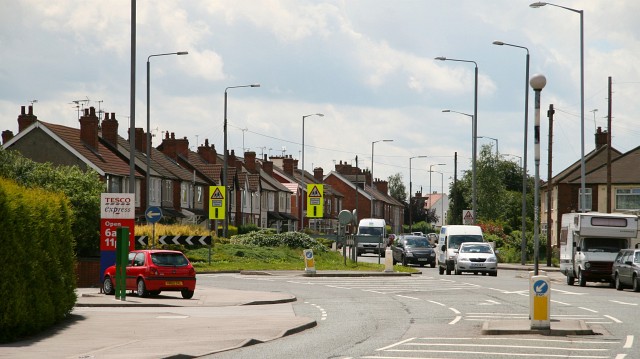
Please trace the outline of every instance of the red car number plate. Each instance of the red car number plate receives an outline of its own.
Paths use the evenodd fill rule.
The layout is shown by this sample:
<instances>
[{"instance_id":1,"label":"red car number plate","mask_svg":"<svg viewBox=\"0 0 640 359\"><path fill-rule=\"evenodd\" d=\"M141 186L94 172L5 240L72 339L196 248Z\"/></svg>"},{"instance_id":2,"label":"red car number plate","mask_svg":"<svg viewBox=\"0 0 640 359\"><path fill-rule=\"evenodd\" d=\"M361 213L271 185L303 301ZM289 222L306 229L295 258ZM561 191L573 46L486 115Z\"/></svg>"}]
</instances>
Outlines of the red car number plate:
<instances>
[{"instance_id":1,"label":"red car number plate","mask_svg":"<svg viewBox=\"0 0 640 359\"><path fill-rule=\"evenodd\" d=\"M167 281L166 280L165 285L170 286L179 286L183 284L182 281Z\"/></svg>"}]
</instances>

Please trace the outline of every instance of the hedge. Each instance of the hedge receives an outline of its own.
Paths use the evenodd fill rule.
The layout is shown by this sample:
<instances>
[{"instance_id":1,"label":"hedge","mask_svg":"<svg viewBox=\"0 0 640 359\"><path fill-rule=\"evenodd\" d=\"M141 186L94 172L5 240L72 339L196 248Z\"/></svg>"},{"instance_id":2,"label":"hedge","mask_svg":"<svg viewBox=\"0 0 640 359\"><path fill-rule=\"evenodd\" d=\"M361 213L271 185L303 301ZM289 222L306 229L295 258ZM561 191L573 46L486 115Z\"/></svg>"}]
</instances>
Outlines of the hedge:
<instances>
[{"instance_id":1,"label":"hedge","mask_svg":"<svg viewBox=\"0 0 640 359\"><path fill-rule=\"evenodd\" d=\"M74 307L76 300L72 224L73 218L69 202L63 194L50 192L40 189L23 187L10 180L0 178L0 264L0 327L0 342L5 343L38 333L67 317Z\"/></svg>"}]
</instances>

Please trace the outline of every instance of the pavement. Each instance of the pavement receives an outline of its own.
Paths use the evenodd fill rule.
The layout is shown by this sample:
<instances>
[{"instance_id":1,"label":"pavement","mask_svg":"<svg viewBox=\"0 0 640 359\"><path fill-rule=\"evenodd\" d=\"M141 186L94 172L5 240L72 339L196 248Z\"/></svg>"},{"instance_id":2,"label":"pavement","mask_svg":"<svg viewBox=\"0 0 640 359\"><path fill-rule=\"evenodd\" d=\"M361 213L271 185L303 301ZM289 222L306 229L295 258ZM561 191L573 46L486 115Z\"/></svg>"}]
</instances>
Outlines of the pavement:
<instances>
[{"instance_id":1,"label":"pavement","mask_svg":"<svg viewBox=\"0 0 640 359\"><path fill-rule=\"evenodd\" d=\"M193 298L188 300L182 299L179 292L164 292L157 297L141 298L131 292L124 300L101 294L99 288L77 288L78 299L75 307L67 321L35 337L23 341L0 345L0 357L23 358L45 357L52 358L193 358L277 339L315 327L317 323L314 319L296 316L292 304L298 299L288 293L235 290L220 288L197 288ZM551 321L550 329L530 329L530 320L499 320L485 322L481 333L487 335L512 334L578 335L594 334L587 324L578 320ZM318 271L314 274L297 271L252 271L240 273L248 275L346 276L405 276L411 274L391 272ZM498 269L520 271L522 276L528 276L534 269L532 265L500 264ZM552 281L559 281L564 277L557 268L539 266L540 273L547 272Z\"/></svg>"}]
</instances>

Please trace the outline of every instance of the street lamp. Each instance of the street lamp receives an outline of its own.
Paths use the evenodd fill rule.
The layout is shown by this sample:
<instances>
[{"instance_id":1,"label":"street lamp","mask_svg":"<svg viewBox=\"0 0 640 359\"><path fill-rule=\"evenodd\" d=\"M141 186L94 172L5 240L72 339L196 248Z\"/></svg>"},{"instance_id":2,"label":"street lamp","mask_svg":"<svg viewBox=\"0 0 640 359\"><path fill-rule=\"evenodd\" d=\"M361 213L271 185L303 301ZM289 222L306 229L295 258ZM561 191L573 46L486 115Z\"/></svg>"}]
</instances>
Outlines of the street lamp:
<instances>
[{"instance_id":1,"label":"street lamp","mask_svg":"<svg viewBox=\"0 0 640 359\"><path fill-rule=\"evenodd\" d=\"M443 163L439 163L437 164L431 164L429 167L430 176L429 183L429 197L431 194L431 177L432 167L434 166L443 165L447 165Z\"/></svg>"},{"instance_id":2,"label":"street lamp","mask_svg":"<svg viewBox=\"0 0 640 359\"><path fill-rule=\"evenodd\" d=\"M373 174L374 156L374 147L375 143L382 142L393 142L393 139L385 139L383 140L377 140L372 142L372 146L371 167L372 187L373 187L374 176Z\"/></svg>"},{"instance_id":3,"label":"street lamp","mask_svg":"<svg viewBox=\"0 0 640 359\"><path fill-rule=\"evenodd\" d=\"M539 174L540 152L540 98L541 90L546 86L546 77L540 74L531 77L530 84L535 93L534 107L535 111L534 140L535 147L534 154L535 167L534 218L534 275L538 276L539 250L539 187Z\"/></svg>"},{"instance_id":4,"label":"street lamp","mask_svg":"<svg viewBox=\"0 0 640 359\"><path fill-rule=\"evenodd\" d=\"M475 74L474 78L475 82L474 93L474 113L472 117L472 209L474 214L473 217L473 222L475 225L478 212L477 214L476 175L477 144L477 118L478 96L478 64L474 61L468 60L452 59L444 57L436 57L435 60L446 61L451 61L473 63L475 67Z\"/></svg>"},{"instance_id":5,"label":"street lamp","mask_svg":"<svg viewBox=\"0 0 640 359\"><path fill-rule=\"evenodd\" d=\"M252 84L248 85L232 86L225 88L224 97L224 122L223 131L224 137L223 162L223 185L225 188L227 199L224 201L225 205L225 218L223 222L223 237L227 238L228 231L229 211L229 199L228 201L229 194L227 190L227 184L228 180L227 176L228 172L228 164L227 141L227 99L228 97L227 92L229 89L251 87L260 87L260 84Z\"/></svg>"},{"instance_id":6,"label":"street lamp","mask_svg":"<svg viewBox=\"0 0 640 359\"><path fill-rule=\"evenodd\" d=\"M538 2L530 4L530 7L537 8L548 5L560 8L580 14L580 79L581 125L581 182L580 205L579 212L586 212L586 193L585 170L585 151L584 128L585 117L584 116L584 31L583 10L579 10L563 6L545 2Z\"/></svg>"},{"instance_id":7,"label":"street lamp","mask_svg":"<svg viewBox=\"0 0 640 359\"><path fill-rule=\"evenodd\" d=\"M465 113L447 109L441 111L444 112L449 112L456 113L468 116L472 119L472 128L473 126L472 135L472 196L472 201L473 221L474 225L476 222L477 213L476 208L476 166L476 143L477 139L475 134L476 132L476 125L475 116L470 114Z\"/></svg>"},{"instance_id":8,"label":"street lamp","mask_svg":"<svg viewBox=\"0 0 640 359\"><path fill-rule=\"evenodd\" d=\"M408 232L412 232L412 199L413 195L412 188L412 172L411 167L412 169L411 163L412 159L417 158L426 158L429 156L423 155L419 156L417 156L411 157L409 159L410 164L409 168L410 186L409 207L409 213L410 231Z\"/></svg>"},{"instance_id":9,"label":"street lamp","mask_svg":"<svg viewBox=\"0 0 640 359\"><path fill-rule=\"evenodd\" d=\"M528 85L529 77L529 69L530 57L528 48L523 46L507 43L500 41L494 41L493 44L500 46L509 46L524 49L526 52L526 63L525 86L524 133L523 146L524 144L523 153L523 161L521 165L523 171L522 174L522 189L521 230L522 234L521 247L521 263L523 266L526 262L526 204L527 182L527 176L526 172L528 147L527 143L528 125L528 105L529 83Z\"/></svg>"},{"instance_id":10,"label":"street lamp","mask_svg":"<svg viewBox=\"0 0 640 359\"><path fill-rule=\"evenodd\" d=\"M508 156L512 156L518 158L519 160L521 170L523 170L523 166L522 157L518 155L512 154L504 153L503 152L502 157Z\"/></svg>"},{"instance_id":11,"label":"street lamp","mask_svg":"<svg viewBox=\"0 0 640 359\"><path fill-rule=\"evenodd\" d=\"M146 90L147 100L147 130L146 137L147 141L146 146L146 196L147 210L150 206L150 168L151 146L150 121L150 61L151 57L155 57L171 55L186 55L189 53L186 51L179 51L181 52L166 53L149 55L146 66L147 84Z\"/></svg>"},{"instance_id":12,"label":"street lamp","mask_svg":"<svg viewBox=\"0 0 640 359\"><path fill-rule=\"evenodd\" d=\"M301 173L301 181L304 186L304 176L305 178L304 171L305 171L304 166L304 161L305 139L304 133L305 123L305 118L312 116L318 116L322 117L325 115L321 113L315 113L317 114L302 115L302 141L301 164L302 168ZM304 211L303 207L302 194L299 198L300 217L301 219L300 226L301 231L304 227ZM304 188L301 192L303 194L304 192Z\"/></svg>"},{"instance_id":13,"label":"street lamp","mask_svg":"<svg viewBox=\"0 0 640 359\"><path fill-rule=\"evenodd\" d=\"M498 144L498 139L496 138L485 136L478 136L478 138L483 138L492 140L496 142L496 157L500 156L499 155Z\"/></svg>"},{"instance_id":14,"label":"street lamp","mask_svg":"<svg viewBox=\"0 0 640 359\"><path fill-rule=\"evenodd\" d=\"M444 214L444 190L443 177L443 173L438 171L433 171L429 170L431 176L431 172L433 172L441 174L441 220L441 228L445 223L445 218L446 218Z\"/></svg>"}]
</instances>

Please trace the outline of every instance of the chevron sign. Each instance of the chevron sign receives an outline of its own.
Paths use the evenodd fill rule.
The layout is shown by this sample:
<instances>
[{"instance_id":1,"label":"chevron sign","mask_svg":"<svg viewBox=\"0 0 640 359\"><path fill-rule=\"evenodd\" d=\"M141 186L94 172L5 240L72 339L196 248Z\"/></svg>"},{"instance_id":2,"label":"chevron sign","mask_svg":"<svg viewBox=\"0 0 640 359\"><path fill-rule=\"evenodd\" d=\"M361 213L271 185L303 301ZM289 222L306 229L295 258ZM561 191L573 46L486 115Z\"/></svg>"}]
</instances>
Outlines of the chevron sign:
<instances>
[{"instance_id":1,"label":"chevron sign","mask_svg":"<svg viewBox=\"0 0 640 359\"><path fill-rule=\"evenodd\" d=\"M159 244L192 245L212 245L212 236L160 236L157 243ZM148 236L136 236L136 241L141 245L147 245L149 238Z\"/></svg>"}]
</instances>

